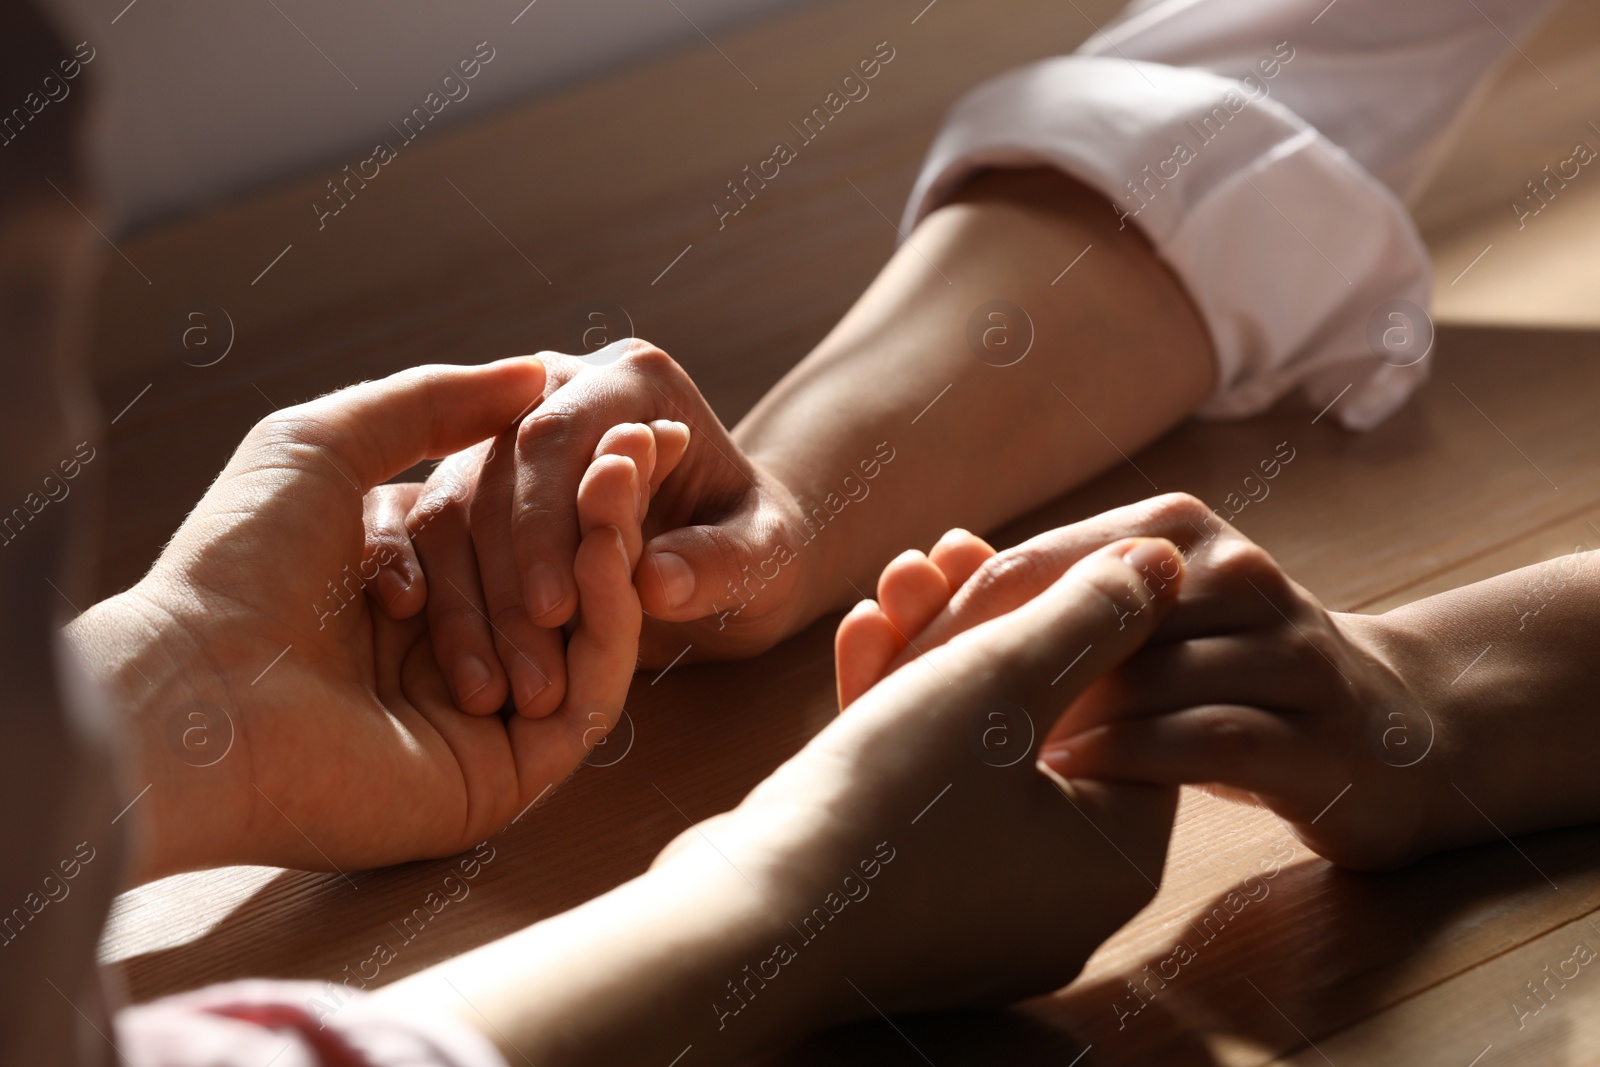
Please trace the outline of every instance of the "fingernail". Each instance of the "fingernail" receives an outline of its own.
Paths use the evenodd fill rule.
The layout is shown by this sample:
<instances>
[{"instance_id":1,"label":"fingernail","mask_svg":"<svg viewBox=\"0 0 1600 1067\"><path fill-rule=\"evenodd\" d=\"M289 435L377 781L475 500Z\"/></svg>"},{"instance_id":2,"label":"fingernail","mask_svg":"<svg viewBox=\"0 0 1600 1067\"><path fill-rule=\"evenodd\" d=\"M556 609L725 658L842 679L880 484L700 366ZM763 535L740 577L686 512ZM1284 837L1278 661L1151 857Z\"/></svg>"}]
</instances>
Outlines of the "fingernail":
<instances>
[{"instance_id":1,"label":"fingernail","mask_svg":"<svg viewBox=\"0 0 1600 1067\"><path fill-rule=\"evenodd\" d=\"M1038 757L1039 761L1058 773L1065 775L1065 770L1071 760L1071 748L1063 746L1044 748Z\"/></svg>"},{"instance_id":2,"label":"fingernail","mask_svg":"<svg viewBox=\"0 0 1600 1067\"><path fill-rule=\"evenodd\" d=\"M525 599L530 618L537 619L558 606L564 597L564 585L561 575L554 566L547 563L538 563L532 567L525 581Z\"/></svg>"},{"instance_id":3,"label":"fingernail","mask_svg":"<svg viewBox=\"0 0 1600 1067\"><path fill-rule=\"evenodd\" d=\"M487 686L491 680L491 672L486 663L478 657L469 655L463 658L457 666L454 675L458 703L463 704Z\"/></svg>"},{"instance_id":4,"label":"fingernail","mask_svg":"<svg viewBox=\"0 0 1600 1067\"><path fill-rule=\"evenodd\" d=\"M668 552L658 552L651 557L658 577L662 584L669 607L676 608L688 602L694 591L695 581L693 573L686 561L679 555Z\"/></svg>"},{"instance_id":5,"label":"fingernail","mask_svg":"<svg viewBox=\"0 0 1600 1067\"><path fill-rule=\"evenodd\" d=\"M1141 538L1122 553L1123 560L1138 571L1151 572L1160 577L1169 580L1176 577L1175 550L1171 543L1161 539Z\"/></svg>"},{"instance_id":6,"label":"fingernail","mask_svg":"<svg viewBox=\"0 0 1600 1067\"><path fill-rule=\"evenodd\" d=\"M409 573L403 574L393 567L384 567L379 572L375 580L378 593L386 605L392 606L411 588L412 580Z\"/></svg>"},{"instance_id":7,"label":"fingernail","mask_svg":"<svg viewBox=\"0 0 1600 1067\"><path fill-rule=\"evenodd\" d=\"M615 540L616 549L625 570L629 570L629 561L625 542L620 530L615 527L611 527Z\"/></svg>"},{"instance_id":8,"label":"fingernail","mask_svg":"<svg viewBox=\"0 0 1600 1067\"><path fill-rule=\"evenodd\" d=\"M513 685L515 706L520 710L527 706L547 684L547 680L529 663L519 662L513 669Z\"/></svg>"}]
</instances>

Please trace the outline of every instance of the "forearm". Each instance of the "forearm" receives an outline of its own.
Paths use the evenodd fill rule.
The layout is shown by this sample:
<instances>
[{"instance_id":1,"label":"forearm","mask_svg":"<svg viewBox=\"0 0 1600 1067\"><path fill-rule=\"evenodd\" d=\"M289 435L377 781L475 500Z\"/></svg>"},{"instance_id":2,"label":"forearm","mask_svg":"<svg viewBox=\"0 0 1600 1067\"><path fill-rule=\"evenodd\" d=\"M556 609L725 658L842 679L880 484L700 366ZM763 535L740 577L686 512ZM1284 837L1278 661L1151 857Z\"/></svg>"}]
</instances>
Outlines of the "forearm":
<instances>
[{"instance_id":1,"label":"forearm","mask_svg":"<svg viewBox=\"0 0 1600 1067\"><path fill-rule=\"evenodd\" d=\"M1435 732L1434 750L1415 770L1433 777L1421 831L1429 848L1441 848L1543 829L1600 821L1600 787L1596 786L1592 764L1600 751L1600 717L1593 696L1600 688L1600 558L1593 552L1569 555L1416 602L1381 616L1381 630Z\"/></svg>"},{"instance_id":2,"label":"forearm","mask_svg":"<svg viewBox=\"0 0 1600 1067\"><path fill-rule=\"evenodd\" d=\"M971 182L956 201L929 215L836 328L766 396L734 432L742 447L793 490L807 508L828 508L827 531L805 550L821 557L818 611L853 599L845 578L864 590L885 561L908 546L927 544L952 525L989 530L1116 464L1173 426L1208 394L1215 371L1207 331L1180 286L1134 227L1123 228L1105 199L1055 171L990 171ZM1000 299L1023 309L1031 327L1012 312L991 320L979 308ZM862 465L877 462L876 478L864 480Z\"/></svg>"},{"instance_id":3,"label":"forearm","mask_svg":"<svg viewBox=\"0 0 1600 1067\"><path fill-rule=\"evenodd\" d=\"M798 940L770 903L725 860L705 849L702 858L676 859L573 910L400 981L376 994L400 1010L450 1011L499 1046L510 1063L564 1064L672 1063L692 1044L696 1064L730 1063L834 1020L836 996L823 994L827 947L808 948L781 966L773 960L776 945Z\"/></svg>"}]
</instances>

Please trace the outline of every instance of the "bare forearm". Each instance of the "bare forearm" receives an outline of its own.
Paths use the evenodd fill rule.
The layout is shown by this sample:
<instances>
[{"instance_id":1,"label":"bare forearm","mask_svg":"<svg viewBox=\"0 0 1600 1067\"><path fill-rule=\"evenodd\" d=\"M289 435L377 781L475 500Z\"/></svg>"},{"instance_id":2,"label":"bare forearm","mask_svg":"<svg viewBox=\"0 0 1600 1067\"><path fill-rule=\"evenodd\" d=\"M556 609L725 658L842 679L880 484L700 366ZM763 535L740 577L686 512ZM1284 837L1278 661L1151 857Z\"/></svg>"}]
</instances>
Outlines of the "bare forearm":
<instances>
[{"instance_id":1,"label":"bare forearm","mask_svg":"<svg viewBox=\"0 0 1600 1067\"><path fill-rule=\"evenodd\" d=\"M987 530L1046 501L1133 453L1183 418L1210 391L1214 369L1207 332L1180 286L1133 227L1122 229L1105 199L1054 171L993 171L970 182L957 201L929 215L828 338L769 393L734 432L739 443L811 505L826 509L828 530L810 547L826 560L818 610L853 598L847 579L864 589L883 562L908 546L925 545L953 524Z\"/></svg>"},{"instance_id":2,"label":"bare forearm","mask_svg":"<svg viewBox=\"0 0 1600 1067\"><path fill-rule=\"evenodd\" d=\"M1382 628L1435 731L1434 752L1415 769L1434 778L1430 792L1434 799L1424 825L1433 847L1445 847L1512 834L1600 820L1600 788L1595 785L1593 762L1600 750L1600 718L1594 701L1600 680L1600 562L1593 552L1569 555L1407 605L1382 617Z\"/></svg>"},{"instance_id":3,"label":"bare forearm","mask_svg":"<svg viewBox=\"0 0 1600 1067\"><path fill-rule=\"evenodd\" d=\"M695 1064L731 1063L828 1021L835 1013L817 991L829 962L816 953L776 961L774 944L797 939L770 904L724 860L713 866L690 861L661 866L585 905L396 983L377 994L397 1009L432 1012L444 1007L498 1045L509 1061L548 1064L672 1063L691 1045Z\"/></svg>"}]
</instances>

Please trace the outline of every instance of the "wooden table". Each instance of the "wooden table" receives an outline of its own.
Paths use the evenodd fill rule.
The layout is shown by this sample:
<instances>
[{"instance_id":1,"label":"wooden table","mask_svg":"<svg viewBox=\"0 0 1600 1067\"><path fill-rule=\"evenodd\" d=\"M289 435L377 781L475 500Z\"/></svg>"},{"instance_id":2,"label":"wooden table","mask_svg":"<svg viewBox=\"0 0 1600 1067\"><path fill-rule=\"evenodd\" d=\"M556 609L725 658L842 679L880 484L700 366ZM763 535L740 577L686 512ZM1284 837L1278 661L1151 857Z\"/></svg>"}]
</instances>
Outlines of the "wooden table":
<instances>
[{"instance_id":1,"label":"wooden table","mask_svg":"<svg viewBox=\"0 0 1600 1067\"><path fill-rule=\"evenodd\" d=\"M895 218L926 142L950 100L985 74L1071 47L1117 5L1024 0L998 14L977 4L828 5L449 135L424 133L319 232L312 207L339 167L240 204L126 241L108 261L95 340L96 379L114 426L106 592L134 581L250 424L273 407L427 359L484 359L539 348L576 348L587 311L616 306L686 365L730 424L829 327L892 249ZM1581 941L1600 946L1600 829L1554 833L1462 851L1384 877L1343 873L1307 853L1271 815L1186 794L1161 894L1064 992L1011 1012L956 1014L853 1026L779 1057L784 1063L1313 1063L1478 1064L1575 1062L1600 1055L1600 976L1586 968L1521 1028L1512 1005ZM1185 425L1137 458L1154 484L1220 500L1278 442L1289 441L1298 458L1237 523L1333 607L1374 610L1600 540L1600 437L1591 411L1600 383L1590 334L1443 329L1431 386L1374 434L1351 436L1294 401L1250 423ZM685 821L654 787L694 819L725 809L832 716L831 619L757 660L640 677L629 700L638 736L626 760L584 772L494 843L496 858L456 904L382 972L390 980L578 903L636 874ZM164 880L120 898L102 950L136 1000L247 974L331 980L368 954L443 875L444 862L340 876L236 868ZM882 40L896 50L865 101L852 105L750 207L720 230L710 203ZM1004 542L1150 494L1146 478L1125 466L998 535ZM1267 895L1203 937L1200 923L1233 887L1271 858L1288 859ZM1133 1016L1130 988L1184 939L1198 956ZM173 340L196 323L210 329L208 349ZM537 8L516 29L537 32Z\"/></svg>"}]
</instances>

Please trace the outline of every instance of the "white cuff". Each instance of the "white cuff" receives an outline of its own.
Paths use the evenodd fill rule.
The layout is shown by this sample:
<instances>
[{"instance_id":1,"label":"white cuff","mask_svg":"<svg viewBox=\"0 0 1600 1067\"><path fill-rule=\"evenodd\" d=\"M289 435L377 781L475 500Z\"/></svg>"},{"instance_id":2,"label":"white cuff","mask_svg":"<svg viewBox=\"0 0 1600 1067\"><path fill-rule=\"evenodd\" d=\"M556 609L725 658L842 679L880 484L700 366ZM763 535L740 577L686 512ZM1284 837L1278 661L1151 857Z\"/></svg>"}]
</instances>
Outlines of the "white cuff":
<instances>
[{"instance_id":1,"label":"white cuff","mask_svg":"<svg viewBox=\"0 0 1600 1067\"><path fill-rule=\"evenodd\" d=\"M1259 412L1299 385L1318 408L1339 398L1336 415L1349 429L1369 429L1394 412L1426 377L1426 363L1409 347L1369 342L1369 333L1384 339L1393 301L1421 309L1428 301L1432 276L1425 248L1402 204L1390 190L1307 123L1271 98L1271 80L1258 77L1251 86L1204 71L1102 57L1067 56L1016 69L981 85L956 104L930 151L905 210L906 233L976 171L993 167L1054 166L1107 196L1122 216L1140 227L1189 292L1209 329L1218 362L1217 388L1198 411L1206 417L1241 417ZM1427 322L1412 325L1432 339Z\"/></svg>"}]
</instances>

